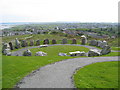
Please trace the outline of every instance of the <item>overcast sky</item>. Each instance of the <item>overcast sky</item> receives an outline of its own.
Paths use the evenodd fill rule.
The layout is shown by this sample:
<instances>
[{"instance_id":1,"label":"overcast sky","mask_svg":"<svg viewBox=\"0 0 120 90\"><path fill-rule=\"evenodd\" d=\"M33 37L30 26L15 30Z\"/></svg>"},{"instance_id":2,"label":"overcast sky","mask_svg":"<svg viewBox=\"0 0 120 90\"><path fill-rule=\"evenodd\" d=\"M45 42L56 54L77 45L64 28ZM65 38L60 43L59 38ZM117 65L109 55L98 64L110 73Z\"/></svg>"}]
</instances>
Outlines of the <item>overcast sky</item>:
<instances>
[{"instance_id":1,"label":"overcast sky","mask_svg":"<svg viewBox=\"0 0 120 90\"><path fill-rule=\"evenodd\" d=\"M118 22L118 1L120 0L1 0L0 11L1 15L0 13L1 20L0 18L0 23L2 19L2 22L55 22L59 21L64 22L62 21L70 22L68 21L81 22Z\"/></svg>"}]
</instances>

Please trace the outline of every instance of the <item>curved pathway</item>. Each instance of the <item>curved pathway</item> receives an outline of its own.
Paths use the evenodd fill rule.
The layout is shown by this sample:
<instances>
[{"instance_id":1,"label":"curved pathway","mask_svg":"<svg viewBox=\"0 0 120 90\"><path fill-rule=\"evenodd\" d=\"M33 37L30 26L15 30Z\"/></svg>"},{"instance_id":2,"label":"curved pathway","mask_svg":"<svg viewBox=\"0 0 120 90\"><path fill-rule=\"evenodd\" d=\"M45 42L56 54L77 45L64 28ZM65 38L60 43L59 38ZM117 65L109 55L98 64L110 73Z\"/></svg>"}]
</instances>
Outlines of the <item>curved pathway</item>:
<instances>
[{"instance_id":1,"label":"curved pathway","mask_svg":"<svg viewBox=\"0 0 120 90\"><path fill-rule=\"evenodd\" d=\"M41 46L33 46L31 47L27 47L20 49L17 51L12 52L12 56L17 56L15 55L22 56L23 51L28 50L26 49L39 48ZM64 45L68 45L77 46L81 46L91 49L97 49L99 51L101 50L97 48L92 46L85 45L73 44L51 44L53 45L49 45L47 46L51 46Z\"/></svg>"},{"instance_id":2,"label":"curved pathway","mask_svg":"<svg viewBox=\"0 0 120 90\"><path fill-rule=\"evenodd\" d=\"M21 80L21 82L16 85L16 87L23 88L75 88L73 83L72 76L76 69L84 66L90 64L98 62L113 61L118 61L118 57L86 57L88 58L84 57L86 58L79 58L69 59L54 63L54 64L47 65L35 71Z\"/></svg>"}]
</instances>

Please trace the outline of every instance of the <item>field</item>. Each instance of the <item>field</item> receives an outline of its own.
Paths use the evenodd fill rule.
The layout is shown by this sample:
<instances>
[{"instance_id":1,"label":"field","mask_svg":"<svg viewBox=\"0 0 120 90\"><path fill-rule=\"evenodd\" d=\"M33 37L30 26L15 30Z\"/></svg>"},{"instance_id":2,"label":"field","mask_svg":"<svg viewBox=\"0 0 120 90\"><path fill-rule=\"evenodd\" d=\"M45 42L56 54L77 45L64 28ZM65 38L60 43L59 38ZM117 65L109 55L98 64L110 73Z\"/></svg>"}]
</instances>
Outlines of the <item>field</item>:
<instances>
[{"instance_id":1,"label":"field","mask_svg":"<svg viewBox=\"0 0 120 90\"><path fill-rule=\"evenodd\" d=\"M99 62L101 63L97 63L89 65L79 69L74 75L73 77L74 79L75 86L78 88L118 88L118 82L119 84L118 79L118 62Z\"/></svg>"}]
</instances>

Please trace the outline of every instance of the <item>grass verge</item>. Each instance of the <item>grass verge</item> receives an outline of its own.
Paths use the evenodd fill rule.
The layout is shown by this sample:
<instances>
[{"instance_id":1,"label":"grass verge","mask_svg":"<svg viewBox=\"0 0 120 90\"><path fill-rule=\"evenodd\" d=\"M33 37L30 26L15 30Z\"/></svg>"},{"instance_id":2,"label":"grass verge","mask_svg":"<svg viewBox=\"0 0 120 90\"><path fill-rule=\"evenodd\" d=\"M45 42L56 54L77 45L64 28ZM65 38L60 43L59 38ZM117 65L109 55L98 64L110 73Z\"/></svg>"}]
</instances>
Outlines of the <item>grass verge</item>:
<instances>
[{"instance_id":1,"label":"grass verge","mask_svg":"<svg viewBox=\"0 0 120 90\"><path fill-rule=\"evenodd\" d=\"M78 88L118 88L118 62L101 62L99 63L95 63L84 67L80 69L73 75L75 86Z\"/></svg>"}]
</instances>

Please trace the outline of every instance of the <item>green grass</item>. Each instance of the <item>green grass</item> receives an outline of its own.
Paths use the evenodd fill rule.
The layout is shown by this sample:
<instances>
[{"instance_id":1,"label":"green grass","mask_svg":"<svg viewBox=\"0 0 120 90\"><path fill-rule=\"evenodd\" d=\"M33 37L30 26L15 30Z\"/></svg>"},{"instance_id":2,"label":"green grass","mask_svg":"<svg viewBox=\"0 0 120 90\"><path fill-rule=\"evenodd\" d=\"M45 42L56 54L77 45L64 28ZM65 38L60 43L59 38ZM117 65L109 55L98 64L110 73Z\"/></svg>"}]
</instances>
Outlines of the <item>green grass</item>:
<instances>
[{"instance_id":1,"label":"green grass","mask_svg":"<svg viewBox=\"0 0 120 90\"><path fill-rule=\"evenodd\" d=\"M112 50L120 51L120 47L111 47Z\"/></svg>"},{"instance_id":2,"label":"green grass","mask_svg":"<svg viewBox=\"0 0 120 90\"><path fill-rule=\"evenodd\" d=\"M89 50L89 49L81 46L77 46L63 45L59 45L57 46L53 46L40 48L36 48L30 49L34 57L35 53L35 52L42 51L48 53L48 56L51 56L49 57L54 56L58 56L59 51L60 52L69 54L69 52L78 51L83 51L88 52Z\"/></svg>"},{"instance_id":3,"label":"green grass","mask_svg":"<svg viewBox=\"0 0 120 90\"><path fill-rule=\"evenodd\" d=\"M64 60L62 59L67 59L70 57L58 57L60 56L52 57L47 56L43 57L38 57L34 56L30 57L21 57L13 56L9 57L7 56L3 56L3 78L2 76L3 80L3 86L1 87L6 88L11 88L20 80L25 76L27 75L32 71L48 64L53 63L57 61Z\"/></svg>"},{"instance_id":4,"label":"green grass","mask_svg":"<svg viewBox=\"0 0 120 90\"><path fill-rule=\"evenodd\" d=\"M61 39L66 37L61 37L56 35L44 34L46 35L42 34L37 34L35 35L31 35L34 36L30 39L35 40L39 40L37 39L43 40L48 38L50 40L54 39L58 40L62 40ZM30 35L16 35L14 36L7 36L2 38L2 39L4 42L8 42L14 40L16 39L14 38L19 38L17 39L22 40L26 37L32 36ZM30 40L29 38L28 40Z\"/></svg>"},{"instance_id":5,"label":"green grass","mask_svg":"<svg viewBox=\"0 0 120 90\"><path fill-rule=\"evenodd\" d=\"M3 67L3 88L10 88L14 87L15 84L25 76L32 72L32 71L37 69L48 64L56 62L62 60L71 58L75 58L76 57L62 56L58 56L58 53L61 52L67 53L71 51L77 51L75 50L79 51L77 50L83 51L83 50L87 52L89 49L84 47L74 46L64 45L66 46L54 46L36 49L30 49L34 54L35 52L40 50L45 52L48 53L48 56L32 56L28 57L22 56L3 56L3 63L2 61Z\"/></svg>"},{"instance_id":6,"label":"green grass","mask_svg":"<svg viewBox=\"0 0 120 90\"><path fill-rule=\"evenodd\" d=\"M53 39L60 40L66 37L61 36L63 37L61 37L57 35L45 34L37 34L32 36L34 37L31 39L37 40L38 39L42 40L47 39L52 40Z\"/></svg>"},{"instance_id":7,"label":"green grass","mask_svg":"<svg viewBox=\"0 0 120 90\"><path fill-rule=\"evenodd\" d=\"M119 40L120 42L120 37L114 39L110 39L109 38L108 43L112 48L112 46L117 47L119 47L120 45Z\"/></svg>"},{"instance_id":8,"label":"green grass","mask_svg":"<svg viewBox=\"0 0 120 90\"><path fill-rule=\"evenodd\" d=\"M61 52L66 53L74 51L83 51L88 52L89 50L88 48L77 46L63 45L59 45L61 46L52 46L43 48L39 48L29 49L33 52L32 53L33 56L27 57L19 56L21 57L13 56L3 56L3 83L3 88L10 88L14 87L15 84L25 76L29 74L32 71L48 64L56 62L62 60L71 58L75 58L76 57L62 56L58 56L58 53ZM47 53L49 55L45 56L41 57L42 56L34 56L37 51L43 51ZM118 55L117 52L112 52L109 54L105 56L109 56L113 55L116 56Z\"/></svg>"},{"instance_id":9,"label":"green grass","mask_svg":"<svg viewBox=\"0 0 120 90\"><path fill-rule=\"evenodd\" d=\"M9 42L13 40L15 40L15 38L21 39L27 37L31 36L29 35L13 35L15 36L10 36L2 37L2 41L5 42Z\"/></svg>"},{"instance_id":10,"label":"green grass","mask_svg":"<svg viewBox=\"0 0 120 90\"><path fill-rule=\"evenodd\" d=\"M111 52L111 53L104 55L101 56L120 56L120 52Z\"/></svg>"},{"instance_id":11,"label":"green grass","mask_svg":"<svg viewBox=\"0 0 120 90\"><path fill-rule=\"evenodd\" d=\"M80 69L75 73L73 77L74 79L75 86L78 88L118 88L118 62L99 62L101 63L97 63L86 66Z\"/></svg>"},{"instance_id":12,"label":"green grass","mask_svg":"<svg viewBox=\"0 0 120 90\"><path fill-rule=\"evenodd\" d=\"M72 43L72 39L74 38L69 38L62 36L57 35L45 34L35 34L37 35L32 35L33 37L29 39L26 40L29 42L31 41L29 40L36 40L34 41L38 40L39 39L40 40L40 44L43 44L43 40L48 39L49 39L50 44L52 44L52 39L55 39L57 42L57 44L61 44L63 38L67 38L68 42L68 44L71 44ZM7 42L7 43L11 41L14 41L16 37L17 38L20 40L22 40L26 37L32 36L30 35L16 35L14 36L10 36L4 37L2 38L3 42ZM77 39L77 44L81 44L81 40L79 39ZM35 44L37 42L33 43Z\"/></svg>"}]
</instances>

